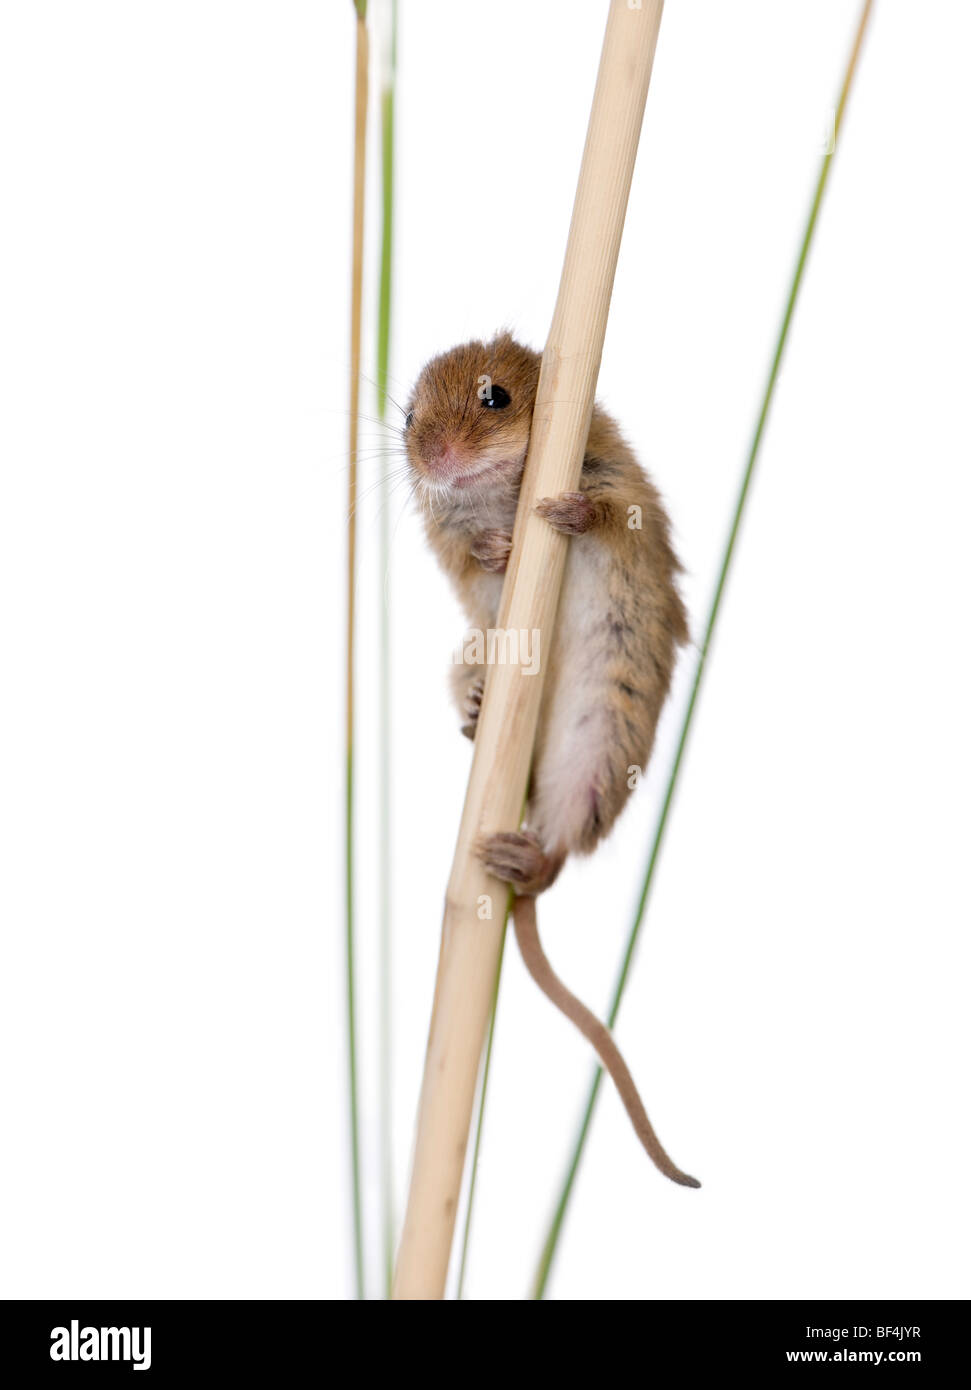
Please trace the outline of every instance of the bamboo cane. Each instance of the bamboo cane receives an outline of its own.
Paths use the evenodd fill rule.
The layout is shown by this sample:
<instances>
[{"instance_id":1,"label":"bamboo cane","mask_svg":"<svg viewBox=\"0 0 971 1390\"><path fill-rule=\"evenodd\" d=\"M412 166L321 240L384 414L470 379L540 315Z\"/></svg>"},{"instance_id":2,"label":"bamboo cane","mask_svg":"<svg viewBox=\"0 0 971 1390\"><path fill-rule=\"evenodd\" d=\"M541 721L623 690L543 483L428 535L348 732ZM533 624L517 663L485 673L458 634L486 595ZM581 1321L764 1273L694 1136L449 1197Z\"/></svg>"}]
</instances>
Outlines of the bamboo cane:
<instances>
[{"instance_id":1,"label":"bamboo cane","mask_svg":"<svg viewBox=\"0 0 971 1390\"><path fill-rule=\"evenodd\" d=\"M543 357L528 454L498 622L505 631L540 633L540 672L527 677L515 663L489 666L469 781L446 898L439 963L419 1111L410 1189L392 1293L398 1299L440 1298L444 1292L478 1072L502 940L507 887L488 875L475 852L481 835L518 827L525 796L543 682L542 652L549 650L568 542L533 512L538 498L577 489L590 422L618 253L664 0L611 0L596 86L554 316Z\"/></svg>"}]
</instances>

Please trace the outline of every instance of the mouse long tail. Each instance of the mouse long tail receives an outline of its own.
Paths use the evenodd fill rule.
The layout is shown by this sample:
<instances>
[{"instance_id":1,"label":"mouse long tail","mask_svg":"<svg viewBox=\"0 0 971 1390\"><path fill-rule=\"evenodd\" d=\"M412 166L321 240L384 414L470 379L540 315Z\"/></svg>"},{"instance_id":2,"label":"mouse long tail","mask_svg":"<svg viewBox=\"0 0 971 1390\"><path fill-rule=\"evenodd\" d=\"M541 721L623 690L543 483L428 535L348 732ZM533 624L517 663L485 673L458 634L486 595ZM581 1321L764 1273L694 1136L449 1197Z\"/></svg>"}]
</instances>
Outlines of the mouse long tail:
<instances>
[{"instance_id":1,"label":"mouse long tail","mask_svg":"<svg viewBox=\"0 0 971 1390\"><path fill-rule=\"evenodd\" d=\"M570 992L555 973L542 948L537 929L536 900L531 896L516 896L513 903L514 928L522 958L535 982L560 1011L572 1022L593 1046L614 1083L639 1138L652 1161L663 1174L677 1184L698 1188L700 1183L677 1168L662 1147L650 1122L631 1074L609 1031L586 1006Z\"/></svg>"}]
</instances>

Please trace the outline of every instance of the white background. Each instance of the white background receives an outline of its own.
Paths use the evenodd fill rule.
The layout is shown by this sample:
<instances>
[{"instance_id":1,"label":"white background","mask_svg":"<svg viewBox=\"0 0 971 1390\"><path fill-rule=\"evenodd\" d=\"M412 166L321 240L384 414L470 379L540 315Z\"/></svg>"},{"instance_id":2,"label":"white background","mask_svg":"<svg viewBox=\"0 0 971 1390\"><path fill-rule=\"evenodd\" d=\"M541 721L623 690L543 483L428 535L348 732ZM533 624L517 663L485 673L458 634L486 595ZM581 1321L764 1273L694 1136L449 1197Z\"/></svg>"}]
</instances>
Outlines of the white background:
<instances>
[{"instance_id":1,"label":"white background","mask_svg":"<svg viewBox=\"0 0 971 1390\"><path fill-rule=\"evenodd\" d=\"M352 1291L342 978L342 705L352 12L347 3L7 2L0 11L0 447L0 909L2 916L0 1242L6 1296L345 1297ZM559 1298L967 1297L968 658L968 43L967 6L878 0L791 338L684 775L618 1033L665 1145L705 1187L678 1190L650 1169L614 1096L605 1089L550 1290ZM669 499L698 636L858 5L670 0L663 22L602 369L601 390ZM427 354L504 324L541 347L552 309L605 14L595 0L402 0L394 370L400 399ZM394 736L395 1144L399 1212L404 1197L447 872L470 755L446 696L447 659L462 622L399 491L393 505ZM511 946L507 956L467 1291L476 1298L524 1295L592 1067L585 1047L533 988ZM693 660L687 653L649 779L598 856L566 871L540 909L546 943L562 975L602 1011L618 965ZM370 1293L378 1293L374 679L378 582L374 500L361 507L361 1019ZM368 324L373 324L378 198L372 181L368 223Z\"/></svg>"}]
</instances>

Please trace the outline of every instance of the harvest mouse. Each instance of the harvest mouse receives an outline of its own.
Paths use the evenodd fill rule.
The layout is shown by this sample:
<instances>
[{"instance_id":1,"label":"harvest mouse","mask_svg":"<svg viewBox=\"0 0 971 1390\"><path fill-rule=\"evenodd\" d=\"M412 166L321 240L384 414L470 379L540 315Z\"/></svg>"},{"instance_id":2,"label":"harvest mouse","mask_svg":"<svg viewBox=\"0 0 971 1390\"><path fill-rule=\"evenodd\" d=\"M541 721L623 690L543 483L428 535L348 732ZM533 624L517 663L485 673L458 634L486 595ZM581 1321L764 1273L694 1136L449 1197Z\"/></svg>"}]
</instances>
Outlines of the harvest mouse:
<instances>
[{"instance_id":1,"label":"harvest mouse","mask_svg":"<svg viewBox=\"0 0 971 1390\"><path fill-rule=\"evenodd\" d=\"M535 896L551 885L568 855L589 853L608 832L630 795L632 769L646 769L680 645L689 637L685 611L675 580L679 570L662 501L608 414L597 403L593 410L579 490L539 501L536 510L553 527L570 537L553 646L548 655L524 825L486 838L480 852L489 872L514 886L514 928L525 964L542 990L592 1043L615 1083L641 1141L657 1167L677 1184L700 1186L671 1162L655 1135L629 1071L607 1028L558 980L541 947L536 926ZM489 342L471 341L431 359L420 373L407 407L404 440L428 539L455 588L473 627L483 633L495 627L528 444L541 357L503 332ZM486 674L482 665L464 664L454 667L453 688L465 733L473 739Z\"/></svg>"}]
</instances>

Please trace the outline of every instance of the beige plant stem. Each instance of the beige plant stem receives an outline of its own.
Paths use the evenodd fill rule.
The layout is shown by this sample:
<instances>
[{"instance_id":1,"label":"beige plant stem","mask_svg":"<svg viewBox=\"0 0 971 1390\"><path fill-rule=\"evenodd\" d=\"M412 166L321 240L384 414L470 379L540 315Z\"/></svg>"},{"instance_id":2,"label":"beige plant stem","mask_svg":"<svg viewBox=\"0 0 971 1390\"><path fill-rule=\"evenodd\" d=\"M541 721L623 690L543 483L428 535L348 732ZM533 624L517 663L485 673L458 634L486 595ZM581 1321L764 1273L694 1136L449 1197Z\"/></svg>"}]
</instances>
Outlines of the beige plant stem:
<instances>
[{"instance_id":1,"label":"beige plant stem","mask_svg":"<svg viewBox=\"0 0 971 1390\"><path fill-rule=\"evenodd\" d=\"M504 924L508 888L487 874L475 850L483 834L517 828L524 803L544 673L541 659L539 674L528 675L515 663L489 666L471 772L446 899L440 956L418 1119L410 1189L392 1294L399 1299L440 1298L444 1293L478 1072L491 1005ZM527 461L498 622L502 629L540 634L540 652L549 651L568 541L534 513L536 500L578 487L596 386L615 270L664 0L646 0L637 8L622 0L611 2L557 301L542 364Z\"/></svg>"},{"instance_id":2,"label":"beige plant stem","mask_svg":"<svg viewBox=\"0 0 971 1390\"><path fill-rule=\"evenodd\" d=\"M354 850L353 827L354 795L354 688L357 482L362 309L366 127L368 92L368 36L365 19L366 0L357 0L352 237L350 401L349 443L346 644L345 811L345 933L350 1127L356 1294L363 1299L365 1288L357 1076L354 905Z\"/></svg>"}]
</instances>

